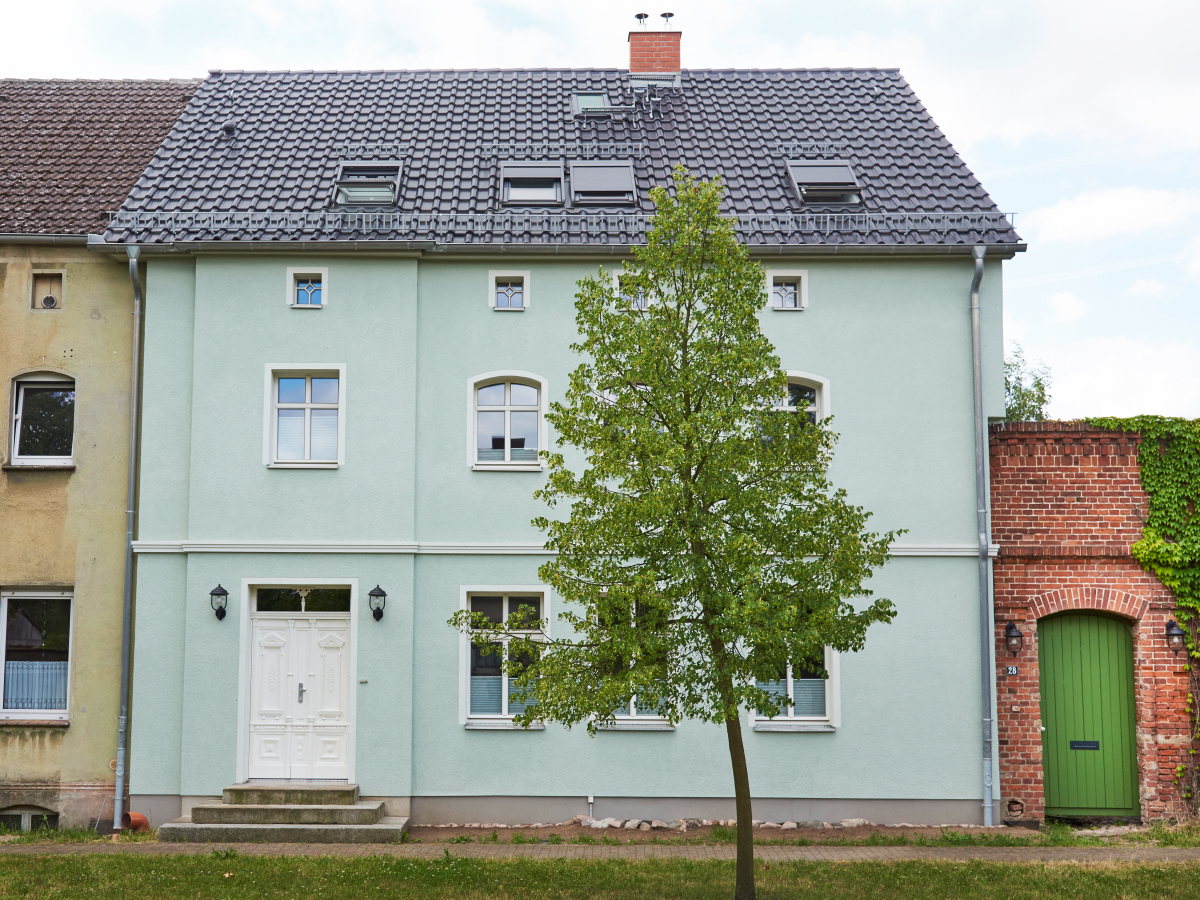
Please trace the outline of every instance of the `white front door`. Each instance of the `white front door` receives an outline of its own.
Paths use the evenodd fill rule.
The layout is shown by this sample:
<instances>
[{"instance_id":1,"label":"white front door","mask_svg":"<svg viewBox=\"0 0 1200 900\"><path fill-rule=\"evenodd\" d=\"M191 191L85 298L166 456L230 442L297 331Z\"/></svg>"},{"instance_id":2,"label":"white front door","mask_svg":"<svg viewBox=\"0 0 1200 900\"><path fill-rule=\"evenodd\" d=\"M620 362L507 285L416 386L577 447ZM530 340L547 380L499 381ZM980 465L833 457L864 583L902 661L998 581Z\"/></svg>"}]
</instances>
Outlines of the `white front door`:
<instances>
[{"instance_id":1,"label":"white front door","mask_svg":"<svg viewBox=\"0 0 1200 900\"><path fill-rule=\"evenodd\" d=\"M254 779L348 779L350 768L349 750L350 666L350 618L279 613L252 615L252 655L249 758L248 777Z\"/></svg>"}]
</instances>

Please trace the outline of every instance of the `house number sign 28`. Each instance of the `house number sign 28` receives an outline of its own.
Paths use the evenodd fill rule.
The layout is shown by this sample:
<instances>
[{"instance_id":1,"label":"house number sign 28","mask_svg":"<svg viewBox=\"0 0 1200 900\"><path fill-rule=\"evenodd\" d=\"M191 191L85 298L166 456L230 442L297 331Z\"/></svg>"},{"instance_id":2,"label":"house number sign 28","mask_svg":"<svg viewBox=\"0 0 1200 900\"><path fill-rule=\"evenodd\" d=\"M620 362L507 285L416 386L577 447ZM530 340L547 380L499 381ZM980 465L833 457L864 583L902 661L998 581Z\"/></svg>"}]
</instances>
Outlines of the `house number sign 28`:
<instances>
[{"instance_id":1,"label":"house number sign 28","mask_svg":"<svg viewBox=\"0 0 1200 900\"><path fill-rule=\"evenodd\" d=\"M1014 676L1018 675L1018 666L1014 665L1008 665L1006 668L1006 676Z\"/></svg>"}]
</instances>

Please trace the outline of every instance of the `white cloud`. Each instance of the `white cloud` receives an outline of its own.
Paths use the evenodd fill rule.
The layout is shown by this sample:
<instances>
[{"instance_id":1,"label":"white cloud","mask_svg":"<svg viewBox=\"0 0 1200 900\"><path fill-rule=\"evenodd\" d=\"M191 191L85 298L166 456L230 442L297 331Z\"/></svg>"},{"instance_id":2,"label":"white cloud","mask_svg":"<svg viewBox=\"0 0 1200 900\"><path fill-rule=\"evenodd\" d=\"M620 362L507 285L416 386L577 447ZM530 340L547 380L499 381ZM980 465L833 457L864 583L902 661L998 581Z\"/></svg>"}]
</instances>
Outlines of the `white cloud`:
<instances>
[{"instance_id":1,"label":"white cloud","mask_svg":"<svg viewBox=\"0 0 1200 900\"><path fill-rule=\"evenodd\" d=\"M1033 230L1041 241L1081 242L1117 236L1140 234L1150 230L1177 226L1200 212L1200 191L1173 191L1135 187L1113 187L1083 192L1074 197L1061 200L1052 206L1035 210L1023 218L1024 228Z\"/></svg>"},{"instance_id":2,"label":"white cloud","mask_svg":"<svg viewBox=\"0 0 1200 900\"><path fill-rule=\"evenodd\" d=\"M1148 279L1139 279L1132 284L1126 291L1129 296L1153 298L1162 296L1166 291L1166 285L1160 280L1156 278L1150 278Z\"/></svg>"},{"instance_id":3,"label":"white cloud","mask_svg":"<svg viewBox=\"0 0 1200 900\"><path fill-rule=\"evenodd\" d=\"M1192 341L1169 341L1158 343L1136 338L1107 337L1060 344L1045 344L1026 348L1026 358L1045 360L1051 371L1051 415L1056 418L1069 419L1093 416L1153 414L1200 418L1200 348Z\"/></svg>"},{"instance_id":4,"label":"white cloud","mask_svg":"<svg viewBox=\"0 0 1200 900\"><path fill-rule=\"evenodd\" d=\"M1049 298L1049 303L1053 312L1054 322L1061 324L1071 324L1081 319L1087 312L1089 308L1087 304L1072 292L1061 292L1053 295Z\"/></svg>"},{"instance_id":5,"label":"white cloud","mask_svg":"<svg viewBox=\"0 0 1200 900\"><path fill-rule=\"evenodd\" d=\"M1200 277L1200 236L1190 241L1185 249L1186 268L1189 274L1193 276Z\"/></svg>"},{"instance_id":6,"label":"white cloud","mask_svg":"<svg viewBox=\"0 0 1200 900\"><path fill-rule=\"evenodd\" d=\"M1028 325L1026 321L1012 316L1009 310L1005 309L1003 313L1003 329L1004 337L1010 342L1020 343L1024 340L1028 334Z\"/></svg>"}]
</instances>

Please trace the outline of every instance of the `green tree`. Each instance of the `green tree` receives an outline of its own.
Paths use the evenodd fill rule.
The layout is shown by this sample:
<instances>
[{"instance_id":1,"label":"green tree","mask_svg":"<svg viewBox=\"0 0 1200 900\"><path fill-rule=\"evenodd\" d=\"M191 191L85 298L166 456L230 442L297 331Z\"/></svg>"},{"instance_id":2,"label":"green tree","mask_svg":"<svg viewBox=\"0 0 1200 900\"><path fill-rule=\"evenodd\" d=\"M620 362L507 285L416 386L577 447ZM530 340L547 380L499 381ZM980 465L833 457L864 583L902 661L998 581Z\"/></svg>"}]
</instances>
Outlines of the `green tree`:
<instances>
[{"instance_id":1,"label":"green tree","mask_svg":"<svg viewBox=\"0 0 1200 900\"><path fill-rule=\"evenodd\" d=\"M863 530L870 513L852 505L826 478L836 435L801 409L786 410L787 377L757 318L765 302L764 273L737 241L732 221L720 214L721 184L697 181L677 167L673 192L656 187L651 194L657 210L652 231L617 287L604 271L581 281L575 309L581 339L571 347L586 360L571 374L565 402L550 405L559 443L583 449L587 467L575 473L560 453L545 454L551 474L537 495L551 506L570 504L567 519L535 518L555 556L538 573L567 603L559 618L571 633L529 635L523 628L545 628L528 610L501 624L464 611L450 619L482 648L511 641L505 661L518 697L531 703L515 721L586 722L591 733L634 699L641 709L659 710L673 722L695 718L725 727L737 800L737 898L754 897L751 792L741 728L741 711L784 712L789 701L760 689L758 682L777 680L788 664L823 671L824 649L859 650L870 623L891 621L895 607L885 598L853 607L850 599L871 597L864 583L885 560L895 533L876 535Z\"/></svg>"},{"instance_id":2,"label":"green tree","mask_svg":"<svg viewBox=\"0 0 1200 900\"><path fill-rule=\"evenodd\" d=\"M1004 363L1006 415L1006 421L1044 421L1047 417L1046 408L1050 401L1051 376L1048 368L1040 362L1036 367L1026 362L1021 346L1014 343L1014 348Z\"/></svg>"}]
</instances>

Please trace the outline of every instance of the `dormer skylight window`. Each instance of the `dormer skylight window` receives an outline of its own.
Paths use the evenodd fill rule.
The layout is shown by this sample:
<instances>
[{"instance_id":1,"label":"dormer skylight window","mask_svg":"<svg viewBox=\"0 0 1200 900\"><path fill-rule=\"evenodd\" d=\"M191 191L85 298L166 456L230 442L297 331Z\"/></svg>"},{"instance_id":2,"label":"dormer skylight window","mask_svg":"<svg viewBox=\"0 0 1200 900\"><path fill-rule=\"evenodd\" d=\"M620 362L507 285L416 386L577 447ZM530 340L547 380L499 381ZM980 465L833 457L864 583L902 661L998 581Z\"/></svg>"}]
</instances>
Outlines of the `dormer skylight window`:
<instances>
[{"instance_id":1,"label":"dormer skylight window","mask_svg":"<svg viewBox=\"0 0 1200 900\"><path fill-rule=\"evenodd\" d=\"M399 161L340 162L334 189L334 204L340 206L377 205L395 205L398 201L401 166Z\"/></svg>"},{"instance_id":2,"label":"dormer skylight window","mask_svg":"<svg viewBox=\"0 0 1200 900\"><path fill-rule=\"evenodd\" d=\"M525 205L560 205L563 200L563 165L555 161L505 161L500 163L501 173L501 199L504 204Z\"/></svg>"},{"instance_id":3,"label":"dormer skylight window","mask_svg":"<svg viewBox=\"0 0 1200 900\"><path fill-rule=\"evenodd\" d=\"M572 95L572 114L577 115L586 115L591 111L595 114L602 110L606 110L611 106L606 92L577 92Z\"/></svg>"},{"instance_id":4,"label":"dormer skylight window","mask_svg":"<svg viewBox=\"0 0 1200 900\"><path fill-rule=\"evenodd\" d=\"M570 163L570 183L573 203L580 205L602 205L629 204L634 201L636 189L633 172L632 160L605 160L601 161L575 161Z\"/></svg>"},{"instance_id":5,"label":"dormer skylight window","mask_svg":"<svg viewBox=\"0 0 1200 900\"><path fill-rule=\"evenodd\" d=\"M803 204L824 204L857 205L862 203L861 188L849 162L845 160L787 160L787 167L794 186Z\"/></svg>"}]
</instances>

